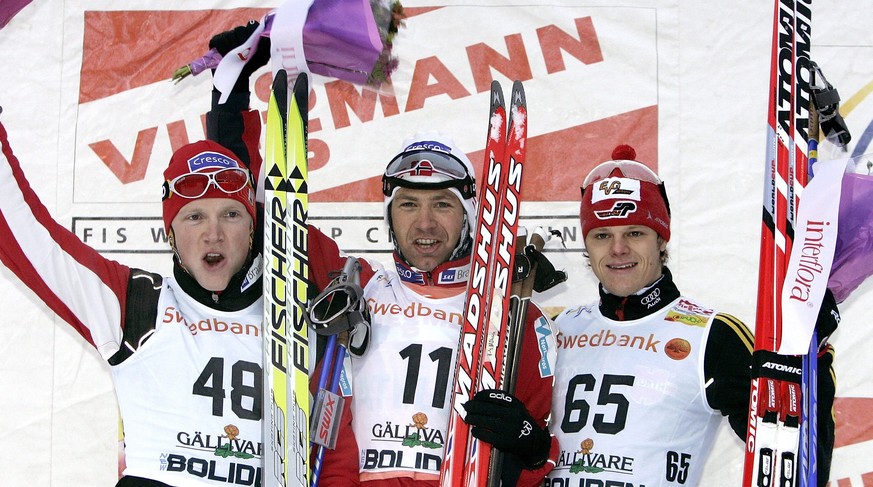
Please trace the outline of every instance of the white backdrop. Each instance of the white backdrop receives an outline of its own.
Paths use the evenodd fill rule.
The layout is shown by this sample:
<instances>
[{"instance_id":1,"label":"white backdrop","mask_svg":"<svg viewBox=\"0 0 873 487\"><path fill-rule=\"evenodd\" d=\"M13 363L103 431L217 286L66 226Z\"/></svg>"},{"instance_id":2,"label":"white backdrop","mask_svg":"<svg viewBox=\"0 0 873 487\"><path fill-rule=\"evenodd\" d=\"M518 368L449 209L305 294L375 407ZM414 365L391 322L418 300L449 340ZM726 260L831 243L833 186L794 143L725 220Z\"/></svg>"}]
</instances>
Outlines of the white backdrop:
<instances>
[{"instance_id":1,"label":"white backdrop","mask_svg":"<svg viewBox=\"0 0 873 487\"><path fill-rule=\"evenodd\" d=\"M567 234L567 251L554 250L549 256L571 273L569 285L539 298L545 306L561 307L595 299L595 282L583 263L575 219L580 178L620 141L636 146L640 160L656 165L667 186L674 216L670 266L683 292L754 324L772 2L587 1L559 0L538 2L406 0L411 15L396 42L401 65L393 80L394 105L384 96L368 110L342 102L343 93L325 79L316 79L312 162L313 222L333 233L345 249L377 254L388 248L371 182L406 135L418 129L437 129L452 135L463 150L475 155L484 148L487 102L482 79L493 75L508 88L510 76L524 77L528 96L530 141L522 224L554 226ZM56 218L106 255L129 265L167 273L170 265L158 228L160 174L178 140L202 138L200 117L209 107L208 75L170 84L171 69L199 54L210 34L259 16L277 1L188 0L181 6L156 0L36 0L0 31L0 116L33 187ZM4 268L0 280L0 427L6 448L0 458L1 486L112 485L117 477L118 417L106 363ZM873 418L866 412L873 403L872 370L866 357L873 335L865 326L866 304L873 295L873 283L868 282L840 306L844 320L833 341L837 349L837 440L831 485L873 486ZM865 132L873 120L873 36L866 21L873 2L868 0L814 5L812 56L842 95L844 114L855 139L849 149L867 153ZM739 485L743 444L724 428L707 468L704 486ZM578 51L558 55L546 35L551 25L577 39ZM514 68L484 68L471 60L470 53L491 52L515 59ZM121 26L135 23L141 37L125 45ZM265 102L255 97L253 107L264 110Z\"/></svg>"}]
</instances>

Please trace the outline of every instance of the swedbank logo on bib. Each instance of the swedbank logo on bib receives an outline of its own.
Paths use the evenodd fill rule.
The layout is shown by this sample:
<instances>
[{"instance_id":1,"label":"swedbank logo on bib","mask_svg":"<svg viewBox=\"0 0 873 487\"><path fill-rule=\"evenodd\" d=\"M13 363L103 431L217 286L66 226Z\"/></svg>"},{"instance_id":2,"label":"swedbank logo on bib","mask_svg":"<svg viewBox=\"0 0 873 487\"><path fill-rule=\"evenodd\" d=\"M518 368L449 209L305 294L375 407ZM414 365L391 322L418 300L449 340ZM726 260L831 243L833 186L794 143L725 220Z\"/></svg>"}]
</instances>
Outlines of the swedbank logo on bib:
<instances>
[{"instance_id":1,"label":"swedbank logo on bib","mask_svg":"<svg viewBox=\"0 0 873 487\"><path fill-rule=\"evenodd\" d=\"M164 309L162 323L167 324L180 324L188 328L193 336L199 333L230 333L238 335L250 335L256 337L260 335L261 323L241 323L234 321L226 321L219 318L211 317L196 321L188 321L177 308L170 306Z\"/></svg>"},{"instance_id":2,"label":"swedbank logo on bib","mask_svg":"<svg viewBox=\"0 0 873 487\"><path fill-rule=\"evenodd\" d=\"M653 333L646 336L637 335L617 334L608 329L601 329L600 331L592 333L585 333L570 335L559 332L556 337L557 345L559 349L606 347L620 347L635 348L643 351L659 353L658 346L661 341L655 338L655 334Z\"/></svg>"},{"instance_id":3,"label":"swedbank logo on bib","mask_svg":"<svg viewBox=\"0 0 873 487\"><path fill-rule=\"evenodd\" d=\"M438 307L431 307L419 302L414 302L409 304L404 307L396 303L382 303L373 298L369 298L367 302L370 313L374 315L389 316L404 316L408 318L431 318L456 324L460 326L462 322L462 316L460 312L450 312Z\"/></svg>"}]
</instances>

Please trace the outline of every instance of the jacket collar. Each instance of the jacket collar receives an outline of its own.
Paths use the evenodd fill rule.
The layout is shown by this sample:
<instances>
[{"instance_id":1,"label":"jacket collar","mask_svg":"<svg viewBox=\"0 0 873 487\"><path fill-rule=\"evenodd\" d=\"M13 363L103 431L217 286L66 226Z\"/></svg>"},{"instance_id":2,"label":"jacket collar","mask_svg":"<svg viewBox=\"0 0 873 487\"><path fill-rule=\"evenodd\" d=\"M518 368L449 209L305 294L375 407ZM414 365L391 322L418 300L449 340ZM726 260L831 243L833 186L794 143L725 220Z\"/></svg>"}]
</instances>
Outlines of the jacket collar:
<instances>
[{"instance_id":1,"label":"jacket collar","mask_svg":"<svg viewBox=\"0 0 873 487\"><path fill-rule=\"evenodd\" d=\"M204 288L185 270L181 266L174 256L173 276L183 291L200 303L211 308L221 311L238 311L246 308L256 301L262 294L262 263L259 255L253 259L249 259L248 264L238 271L230 280L225 290L220 292L209 291Z\"/></svg>"},{"instance_id":2,"label":"jacket collar","mask_svg":"<svg viewBox=\"0 0 873 487\"><path fill-rule=\"evenodd\" d=\"M466 285L467 280L469 279L471 264L469 255L458 259L451 260L439 265L429 272L420 270L405 263L396 251L394 257L395 268L401 280L406 283L429 286L440 286L455 287L459 285Z\"/></svg>"},{"instance_id":3,"label":"jacket collar","mask_svg":"<svg viewBox=\"0 0 873 487\"><path fill-rule=\"evenodd\" d=\"M664 265L662 276L651 285L632 295L624 297L614 295L606 291L603 286L599 285L600 300L599 309L604 316L610 319L618 321L625 321L639 319L654 313L663 308L676 299L680 297L680 293L673 280L670 270Z\"/></svg>"}]
</instances>

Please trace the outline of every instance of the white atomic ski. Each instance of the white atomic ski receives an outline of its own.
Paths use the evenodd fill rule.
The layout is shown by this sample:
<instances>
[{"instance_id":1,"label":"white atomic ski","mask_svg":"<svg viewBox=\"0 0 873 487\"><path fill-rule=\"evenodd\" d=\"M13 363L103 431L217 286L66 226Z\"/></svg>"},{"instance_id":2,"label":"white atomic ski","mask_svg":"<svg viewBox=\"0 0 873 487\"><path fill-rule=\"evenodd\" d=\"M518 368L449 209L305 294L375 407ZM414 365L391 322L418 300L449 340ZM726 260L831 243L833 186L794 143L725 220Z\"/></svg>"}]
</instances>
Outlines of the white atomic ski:
<instances>
[{"instance_id":1,"label":"white atomic ski","mask_svg":"<svg viewBox=\"0 0 873 487\"><path fill-rule=\"evenodd\" d=\"M801 195L807 181L810 93L810 69L811 1L775 0L769 98L766 168L755 339L743 486L798 486L798 457L802 417L801 364L798 356L780 353L783 337L799 333L796 320L783 320L782 295L794 238L797 210Z\"/></svg>"}]
</instances>

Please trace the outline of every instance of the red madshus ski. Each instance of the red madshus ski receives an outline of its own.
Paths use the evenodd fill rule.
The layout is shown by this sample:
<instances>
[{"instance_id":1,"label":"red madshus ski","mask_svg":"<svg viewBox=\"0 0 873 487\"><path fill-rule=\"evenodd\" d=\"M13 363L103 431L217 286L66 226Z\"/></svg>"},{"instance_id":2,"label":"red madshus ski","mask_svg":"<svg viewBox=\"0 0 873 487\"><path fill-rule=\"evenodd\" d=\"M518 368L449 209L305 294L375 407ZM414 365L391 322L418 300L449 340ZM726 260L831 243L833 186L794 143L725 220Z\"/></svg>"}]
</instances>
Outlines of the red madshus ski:
<instances>
[{"instance_id":1,"label":"red madshus ski","mask_svg":"<svg viewBox=\"0 0 873 487\"><path fill-rule=\"evenodd\" d=\"M778 354L783 335L792 332L792 323L784 322L781 304L783 286L794 236L794 220L799 199L807 178L807 151L810 93L808 83L811 12L811 1L776 0L774 13L764 199L753 367L743 486L770 486L797 485L796 479L801 416L801 369L797 358Z\"/></svg>"},{"instance_id":2,"label":"red madshus ski","mask_svg":"<svg viewBox=\"0 0 873 487\"><path fill-rule=\"evenodd\" d=\"M519 212L522 169L525 158L526 122L526 102L522 84L516 80L512 88L508 121L501 87L495 80L492 84L489 126L483 182L479 198L478 223L473 247L471 269L457 359L451 412L445 454L441 470L441 485L447 487L487 485L491 446L472 437L469 426L463 421L464 411L462 404L474 396L480 390L500 387L504 366L510 284L512 280Z\"/></svg>"}]
</instances>

